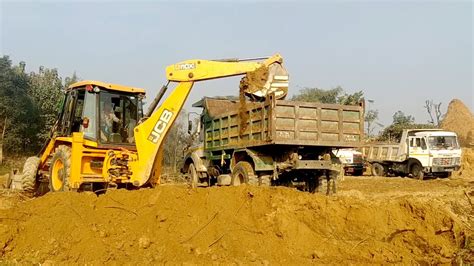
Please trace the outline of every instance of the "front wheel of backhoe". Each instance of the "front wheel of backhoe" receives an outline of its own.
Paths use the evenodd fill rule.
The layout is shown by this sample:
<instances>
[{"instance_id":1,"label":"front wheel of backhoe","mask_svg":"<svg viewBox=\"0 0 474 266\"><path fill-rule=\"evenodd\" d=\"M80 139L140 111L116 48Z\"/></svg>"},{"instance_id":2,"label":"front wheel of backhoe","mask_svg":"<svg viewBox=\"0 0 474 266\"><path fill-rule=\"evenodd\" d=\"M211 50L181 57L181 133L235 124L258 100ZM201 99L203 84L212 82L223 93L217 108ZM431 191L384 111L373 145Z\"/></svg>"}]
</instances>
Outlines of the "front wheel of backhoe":
<instances>
[{"instance_id":1,"label":"front wheel of backhoe","mask_svg":"<svg viewBox=\"0 0 474 266\"><path fill-rule=\"evenodd\" d=\"M56 148L51 161L50 170L50 176L49 187L52 192L65 191L70 191L69 180L70 176L71 152L71 148L65 145L61 145Z\"/></svg>"},{"instance_id":2,"label":"front wheel of backhoe","mask_svg":"<svg viewBox=\"0 0 474 266\"><path fill-rule=\"evenodd\" d=\"M40 158L33 156L34 157L29 157L26 161L24 165L22 174L21 179L21 183L23 191L28 192L34 192L36 187L36 181L37 183L36 177L38 169L40 162Z\"/></svg>"}]
</instances>

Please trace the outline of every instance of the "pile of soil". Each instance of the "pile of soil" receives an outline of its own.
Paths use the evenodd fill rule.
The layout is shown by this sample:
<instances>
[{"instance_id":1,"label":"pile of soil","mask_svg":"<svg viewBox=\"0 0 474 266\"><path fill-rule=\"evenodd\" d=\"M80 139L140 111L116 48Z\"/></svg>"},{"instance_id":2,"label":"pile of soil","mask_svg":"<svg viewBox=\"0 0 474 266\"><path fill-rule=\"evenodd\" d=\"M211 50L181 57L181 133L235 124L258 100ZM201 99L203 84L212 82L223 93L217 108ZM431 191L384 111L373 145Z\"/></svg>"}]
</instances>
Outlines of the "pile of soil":
<instances>
[{"instance_id":1,"label":"pile of soil","mask_svg":"<svg viewBox=\"0 0 474 266\"><path fill-rule=\"evenodd\" d=\"M474 149L472 148L463 148L462 151L461 164L461 168L454 174L458 176L474 177Z\"/></svg>"},{"instance_id":2,"label":"pile of soil","mask_svg":"<svg viewBox=\"0 0 474 266\"><path fill-rule=\"evenodd\" d=\"M474 116L465 104L461 100L457 99L453 99L450 103L446 114L441 124L441 128L448 130L453 131L457 133L460 141L460 144L464 147L474 146Z\"/></svg>"},{"instance_id":3,"label":"pile of soil","mask_svg":"<svg viewBox=\"0 0 474 266\"><path fill-rule=\"evenodd\" d=\"M441 196L411 193L407 195L392 195L388 197L365 196L359 191L349 190L332 197L305 193L282 187L254 187L250 186L189 189L185 186L165 185L157 188L134 191L112 191L98 197L94 194L82 193L50 193L43 197L27 201L20 201L13 207L0 210L0 263L77 263L82 264L123 263L132 264L149 263L246 264L250 263L269 264L309 264L313 263L330 264L400 263L407 264L432 264L457 262L464 253L464 262L469 261L472 238L471 224L453 212L453 205L465 214L469 212L469 206L462 190L454 187ZM442 197L449 199L449 205Z\"/></svg>"}]
</instances>

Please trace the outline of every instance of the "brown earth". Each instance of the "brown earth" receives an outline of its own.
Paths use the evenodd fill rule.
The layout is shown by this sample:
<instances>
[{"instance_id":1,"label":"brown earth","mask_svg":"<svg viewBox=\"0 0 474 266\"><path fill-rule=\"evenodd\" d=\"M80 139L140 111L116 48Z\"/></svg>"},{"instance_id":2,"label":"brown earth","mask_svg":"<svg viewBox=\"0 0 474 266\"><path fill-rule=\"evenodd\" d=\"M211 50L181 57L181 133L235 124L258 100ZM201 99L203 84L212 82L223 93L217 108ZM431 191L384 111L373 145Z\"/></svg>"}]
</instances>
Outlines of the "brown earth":
<instances>
[{"instance_id":1,"label":"brown earth","mask_svg":"<svg viewBox=\"0 0 474 266\"><path fill-rule=\"evenodd\" d=\"M283 187L221 187L190 189L183 185L164 185L154 189L111 191L98 197L88 193L50 193L40 198L25 200L18 193L0 194L0 264L15 262L24 263L136 264L177 263L209 264L213 263L234 264L339 264L384 263L425 264L474 262L473 217L474 178L461 177L421 181L405 178L347 177L340 183L338 195L332 196L310 194Z\"/></svg>"},{"instance_id":2,"label":"brown earth","mask_svg":"<svg viewBox=\"0 0 474 266\"><path fill-rule=\"evenodd\" d=\"M474 176L474 149L472 148L463 148L462 151L461 163L461 167L458 172L453 173L457 176L471 177Z\"/></svg>"},{"instance_id":3,"label":"brown earth","mask_svg":"<svg viewBox=\"0 0 474 266\"><path fill-rule=\"evenodd\" d=\"M441 124L441 128L452 131L457 132L461 145L465 147L474 145L474 117L472 113L468 108L462 101L457 99L453 99L450 103L448 107L447 113Z\"/></svg>"}]
</instances>

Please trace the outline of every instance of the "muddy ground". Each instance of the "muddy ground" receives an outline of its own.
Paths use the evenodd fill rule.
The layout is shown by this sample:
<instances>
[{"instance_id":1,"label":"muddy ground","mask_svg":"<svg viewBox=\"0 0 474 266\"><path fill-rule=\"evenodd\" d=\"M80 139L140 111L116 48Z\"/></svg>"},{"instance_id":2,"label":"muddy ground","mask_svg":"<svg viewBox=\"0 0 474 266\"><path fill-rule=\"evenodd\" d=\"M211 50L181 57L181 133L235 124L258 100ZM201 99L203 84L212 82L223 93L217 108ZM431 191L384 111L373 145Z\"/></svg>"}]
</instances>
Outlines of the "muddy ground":
<instances>
[{"instance_id":1,"label":"muddy ground","mask_svg":"<svg viewBox=\"0 0 474 266\"><path fill-rule=\"evenodd\" d=\"M281 187L220 187L191 189L184 185L163 185L157 188L134 191L112 191L100 196L89 193L50 193L40 198L28 199L19 194L5 191L0 192L0 264L15 262L24 263L134 264L179 263L208 264L303 264L418 263L474 263L474 209L474 177L458 177L420 181L407 178L365 177L347 177L339 183L339 192L334 196L311 194Z\"/></svg>"}]
</instances>

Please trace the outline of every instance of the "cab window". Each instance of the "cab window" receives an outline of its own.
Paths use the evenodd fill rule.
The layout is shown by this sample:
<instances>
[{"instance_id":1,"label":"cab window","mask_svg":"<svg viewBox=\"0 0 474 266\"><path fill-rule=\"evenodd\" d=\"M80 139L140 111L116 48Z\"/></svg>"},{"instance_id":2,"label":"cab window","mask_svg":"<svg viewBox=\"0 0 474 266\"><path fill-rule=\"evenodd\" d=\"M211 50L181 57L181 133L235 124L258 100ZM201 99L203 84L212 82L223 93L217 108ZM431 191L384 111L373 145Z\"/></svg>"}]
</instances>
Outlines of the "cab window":
<instances>
[{"instance_id":1,"label":"cab window","mask_svg":"<svg viewBox=\"0 0 474 266\"><path fill-rule=\"evenodd\" d=\"M105 91L101 91L99 105L100 143L134 143L134 129L139 120L139 114L141 111L141 102L136 95L122 94Z\"/></svg>"}]
</instances>

